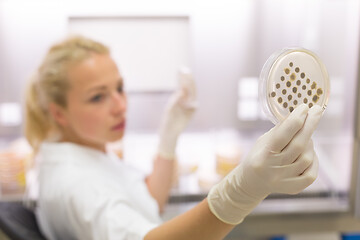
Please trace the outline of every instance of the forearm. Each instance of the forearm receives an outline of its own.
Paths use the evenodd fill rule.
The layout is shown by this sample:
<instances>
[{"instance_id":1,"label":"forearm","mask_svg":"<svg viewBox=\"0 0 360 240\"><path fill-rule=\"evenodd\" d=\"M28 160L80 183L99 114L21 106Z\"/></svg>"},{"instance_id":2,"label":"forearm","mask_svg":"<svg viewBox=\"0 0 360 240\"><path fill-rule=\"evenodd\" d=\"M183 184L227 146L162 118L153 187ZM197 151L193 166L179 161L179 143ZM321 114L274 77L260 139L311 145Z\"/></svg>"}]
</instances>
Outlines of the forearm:
<instances>
[{"instance_id":1,"label":"forearm","mask_svg":"<svg viewBox=\"0 0 360 240\"><path fill-rule=\"evenodd\" d=\"M183 131L184 131L197 107L196 96L196 90L195 83L189 70L190 69L182 68L179 72L179 87L170 98L166 106L161 122L159 132L158 156L154 163L154 170L147 180L149 190L152 195L158 202L161 211L166 203L167 201L173 178L174 159L176 154L176 147L178 138Z\"/></svg>"},{"instance_id":2,"label":"forearm","mask_svg":"<svg viewBox=\"0 0 360 240\"><path fill-rule=\"evenodd\" d=\"M170 189L171 189L174 172L175 161L162 158L158 156L154 161L153 172L147 177L146 182L150 193L155 199L158 203L161 212L166 204L169 196Z\"/></svg>"},{"instance_id":3,"label":"forearm","mask_svg":"<svg viewBox=\"0 0 360 240\"><path fill-rule=\"evenodd\" d=\"M211 240L217 240L222 239L233 229L234 225L230 225L223 222L213 215L210 210L208 204L207 199L204 199L203 201L192 209L177 217L165 223L154 229L147 234L144 239L147 240L160 240L164 239L181 240L187 239L198 240L202 239Z\"/></svg>"}]
</instances>

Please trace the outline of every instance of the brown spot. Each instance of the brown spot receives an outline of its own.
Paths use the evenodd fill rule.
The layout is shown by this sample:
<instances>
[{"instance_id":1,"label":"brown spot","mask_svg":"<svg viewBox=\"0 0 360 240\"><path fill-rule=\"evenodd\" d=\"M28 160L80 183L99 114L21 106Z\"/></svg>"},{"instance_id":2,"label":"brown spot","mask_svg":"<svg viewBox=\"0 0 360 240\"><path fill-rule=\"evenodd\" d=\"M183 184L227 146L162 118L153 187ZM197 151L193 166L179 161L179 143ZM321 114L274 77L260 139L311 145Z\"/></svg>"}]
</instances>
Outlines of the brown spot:
<instances>
[{"instance_id":1,"label":"brown spot","mask_svg":"<svg viewBox=\"0 0 360 240\"><path fill-rule=\"evenodd\" d=\"M283 105L284 108L287 108L288 106L287 102L284 102Z\"/></svg>"},{"instance_id":2,"label":"brown spot","mask_svg":"<svg viewBox=\"0 0 360 240\"><path fill-rule=\"evenodd\" d=\"M297 80L296 83L299 87L301 85L301 81L299 80Z\"/></svg>"},{"instance_id":3,"label":"brown spot","mask_svg":"<svg viewBox=\"0 0 360 240\"><path fill-rule=\"evenodd\" d=\"M295 99L293 103L295 104L293 105L296 105L298 104L298 101L296 100Z\"/></svg>"},{"instance_id":4,"label":"brown spot","mask_svg":"<svg viewBox=\"0 0 360 240\"><path fill-rule=\"evenodd\" d=\"M299 67L296 67L295 69L295 73L296 71L297 73L300 71Z\"/></svg>"},{"instance_id":5,"label":"brown spot","mask_svg":"<svg viewBox=\"0 0 360 240\"><path fill-rule=\"evenodd\" d=\"M308 78L307 77L306 83L309 84L310 83L310 79Z\"/></svg>"},{"instance_id":6,"label":"brown spot","mask_svg":"<svg viewBox=\"0 0 360 240\"><path fill-rule=\"evenodd\" d=\"M282 95L283 93L284 95L287 93L286 89L283 89L282 91Z\"/></svg>"},{"instance_id":7,"label":"brown spot","mask_svg":"<svg viewBox=\"0 0 360 240\"><path fill-rule=\"evenodd\" d=\"M288 95L288 100L290 101L292 99L292 95Z\"/></svg>"},{"instance_id":8,"label":"brown spot","mask_svg":"<svg viewBox=\"0 0 360 240\"><path fill-rule=\"evenodd\" d=\"M309 103L308 107L309 106L310 109L313 105L313 103Z\"/></svg>"},{"instance_id":9,"label":"brown spot","mask_svg":"<svg viewBox=\"0 0 360 240\"><path fill-rule=\"evenodd\" d=\"M275 91L274 93L273 91L271 94L271 97L275 97L276 95Z\"/></svg>"},{"instance_id":10,"label":"brown spot","mask_svg":"<svg viewBox=\"0 0 360 240\"><path fill-rule=\"evenodd\" d=\"M310 97L312 95L312 91L310 90L308 90L307 93Z\"/></svg>"},{"instance_id":11,"label":"brown spot","mask_svg":"<svg viewBox=\"0 0 360 240\"><path fill-rule=\"evenodd\" d=\"M278 100L279 103L283 103L281 102L283 101L281 97L279 97Z\"/></svg>"},{"instance_id":12,"label":"brown spot","mask_svg":"<svg viewBox=\"0 0 360 240\"><path fill-rule=\"evenodd\" d=\"M296 78L296 74L294 73L293 72L290 76L291 81L292 80L295 80Z\"/></svg>"},{"instance_id":13,"label":"brown spot","mask_svg":"<svg viewBox=\"0 0 360 240\"><path fill-rule=\"evenodd\" d=\"M286 84L287 87L290 87L291 86L291 82L289 80Z\"/></svg>"},{"instance_id":14,"label":"brown spot","mask_svg":"<svg viewBox=\"0 0 360 240\"><path fill-rule=\"evenodd\" d=\"M286 74L289 74L290 72L291 71L287 68L284 69L284 70Z\"/></svg>"},{"instance_id":15,"label":"brown spot","mask_svg":"<svg viewBox=\"0 0 360 240\"><path fill-rule=\"evenodd\" d=\"M297 88L295 87L294 86L292 90L294 94L295 93L297 92Z\"/></svg>"},{"instance_id":16,"label":"brown spot","mask_svg":"<svg viewBox=\"0 0 360 240\"><path fill-rule=\"evenodd\" d=\"M280 84L278 82L276 85L277 90L278 89L280 88Z\"/></svg>"},{"instance_id":17,"label":"brown spot","mask_svg":"<svg viewBox=\"0 0 360 240\"><path fill-rule=\"evenodd\" d=\"M301 93L298 93L298 98L301 98L302 94L301 96Z\"/></svg>"},{"instance_id":18,"label":"brown spot","mask_svg":"<svg viewBox=\"0 0 360 240\"><path fill-rule=\"evenodd\" d=\"M313 82L311 86L311 89L315 89L317 85L316 82Z\"/></svg>"},{"instance_id":19,"label":"brown spot","mask_svg":"<svg viewBox=\"0 0 360 240\"><path fill-rule=\"evenodd\" d=\"M293 62L290 62L289 65L291 67L293 67Z\"/></svg>"},{"instance_id":20,"label":"brown spot","mask_svg":"<svg viewBox=\"0 0 360 240\"><path fill-rule=\"evenodd\" d=\"M314 95L312 99L314 103L315 102L316 103L319 99L320 98L316 95Z\"/></svg>"},{"instance_id":21,"label":"brown spot","mask_svg":"<svg viewBox=\"0 0 360 240\"><path fill-rule=\"evenodd\" d=\"M308 101L308 99L306 98L304 98L303 102L306 104Z\"/></svg>"},{"instance_id":22,"label":"brown spot","mask_svg":"<svg viewBox=\"0 0 360 240\"><path fill-rule=\"evenodd\" d=\"M317 88L317 93L318 95L322 95L323 93L323 91L320 87L318 90Z\"/></svg>"},{"instance_id":23,"label":"brown spot","mask_svg":"<svg viewBox=\"0 0 360 240\"><path fill-rule=\"evenodd\" d=\"M289 108L290 113L291 112L295 109L291 106L290 108Z\"/></svg>"},{"instance_id":24,"label":"brown spot","mask_svg":"<svg viewBox=\"0 0 360 240\"><path fill-rule=\"evenodd\" d=\"M303 85L302 88L304 91L306 89L306 85Z\"/></svg>"},{"instance_id":25,"label":"brown spot","mask_svg":"<svg viewBox=\"0 0 360 240\"><path fill-rule=\"evenodd\" d=\"M285 79L285 77L283 76L281 76L281 81L284 81Z\"/></svg>"}]
</instances>

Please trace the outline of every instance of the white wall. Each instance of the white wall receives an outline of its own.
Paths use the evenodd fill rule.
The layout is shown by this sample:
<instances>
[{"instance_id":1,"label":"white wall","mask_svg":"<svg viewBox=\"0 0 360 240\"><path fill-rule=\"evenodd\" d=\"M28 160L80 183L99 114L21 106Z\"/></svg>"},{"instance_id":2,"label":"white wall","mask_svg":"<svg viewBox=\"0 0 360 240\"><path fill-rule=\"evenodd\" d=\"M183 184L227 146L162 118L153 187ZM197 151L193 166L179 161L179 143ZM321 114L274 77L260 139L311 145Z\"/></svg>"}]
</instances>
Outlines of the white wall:
<instances>
[{"instance_id":1,"label":"white wall","mask_svg":"<svg viewBox=\"0 0 360 240\"><path fill-rule=\"evenodd\" d=\"M1 23L0 34L1 38L0 47L1 51L0 64L2 61L0 80L2 82L0 92L2 96L1 102L17 102L21 103L24 95L25 83L28 78L37 66L51 43L63 36L65 29L64 15L61 10L61 6L57 2L37 1L0 1L0 8ZM21 133L21 127L0 127L0 133L7 135L17 134Z\"/></svg>"}]
</instances>

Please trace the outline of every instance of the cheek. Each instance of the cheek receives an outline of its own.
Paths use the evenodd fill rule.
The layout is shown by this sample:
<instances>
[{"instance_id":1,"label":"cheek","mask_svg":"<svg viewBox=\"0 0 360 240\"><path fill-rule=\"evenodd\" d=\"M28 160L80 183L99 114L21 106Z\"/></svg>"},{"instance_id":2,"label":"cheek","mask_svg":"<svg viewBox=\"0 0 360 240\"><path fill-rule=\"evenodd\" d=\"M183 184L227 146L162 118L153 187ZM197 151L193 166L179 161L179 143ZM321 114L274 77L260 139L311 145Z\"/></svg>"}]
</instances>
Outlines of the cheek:
<instances>
[{"instance_id":1,"label":"cheek","mask_svg":"<svg viewBox=\"0 0 360 240\"><path fill-rule=\"evenodd\" d=\"M73 114L74 118L73 121L75 129L79 134L88 136L93 135L99 134L99 133L103 132L106 127L105 114L100 110L95 111L92 109L84 109L82 110L77 112Z\"/></svg>"}]
</instances>

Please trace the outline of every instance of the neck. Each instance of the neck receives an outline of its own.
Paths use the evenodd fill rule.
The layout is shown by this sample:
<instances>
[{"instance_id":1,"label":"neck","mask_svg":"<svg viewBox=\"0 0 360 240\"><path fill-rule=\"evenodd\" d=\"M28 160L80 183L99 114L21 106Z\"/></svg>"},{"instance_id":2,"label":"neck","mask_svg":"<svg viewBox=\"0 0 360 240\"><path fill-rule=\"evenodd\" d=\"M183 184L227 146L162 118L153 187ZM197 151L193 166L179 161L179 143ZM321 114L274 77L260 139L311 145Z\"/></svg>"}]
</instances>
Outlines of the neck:
<instances>
[{"instance_id":1,"label":"neck","mask_svg":"<svg viewBox=\"0 0 360 240\"><path fill-rule=\"evenodd\" d=\"M105 153L106 151L106 147L105 143L99 143L88 141L79 137L71 132L67 131L63 131L62 138L61 136L60 142L69 142L84 146L92 148L100 151Z\"/></svg>"}]
</instances>

